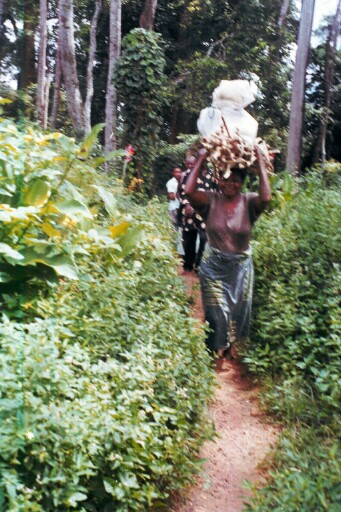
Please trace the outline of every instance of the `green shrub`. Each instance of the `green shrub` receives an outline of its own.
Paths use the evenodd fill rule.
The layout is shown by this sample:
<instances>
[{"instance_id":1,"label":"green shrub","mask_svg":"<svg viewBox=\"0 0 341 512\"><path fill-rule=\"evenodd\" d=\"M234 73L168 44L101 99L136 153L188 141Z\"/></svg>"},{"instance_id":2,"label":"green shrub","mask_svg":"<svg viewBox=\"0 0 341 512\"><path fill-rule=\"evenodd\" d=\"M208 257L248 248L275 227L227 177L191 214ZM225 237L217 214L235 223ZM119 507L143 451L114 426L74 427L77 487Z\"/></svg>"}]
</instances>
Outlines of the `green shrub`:
<instances>
[{"instance_id":1,"label":"green shrub","mask_svg":"<svg viewBox=\"0 0 341 512\"><path fill-rule=\"evenodd\" d=\"M255 229L255 254L256 282L252 344L252 350L245 358L251 370L260 375L282 376L287 379L300 375L306 380L327 407L337 407L339 388L338 378L340 361L340 324L338 320L340 311L338 299L340 283L339 251L340 243L339 225L340 217L340 198L337 190L324 188L321 177L313 175L302 182L300 192L280 210L276 210L261 219Z\"/></svg>"},{"instance_id":2,"label":"green shrub","mask_svg":"<svg viewBox=\"0 0 341 512\"><path fill-rule=\"evenodd\" d=\"M340 511L340 451L334 440L340 436L339 420L341 347L340 342L340 232L340 197L336 181L320 172L314 172L295 183L290 177L283 177L284 192L279 190L275 198L276 208L268 215L263 217L255 227L255 251L256 283L252 342L244 350L244 359L250 370L265 383L264 401L268 408L277 415L287 427L275 456L275 468L266 487L257 491L247 509L259 512L284 510L289 512Z\"/></svg>"},{"instance_id":3,"label":"green shrub","mask_svg":"<svg viewBox=\"0 0 341 512\"><path fill-rule=\"evenodd\" d=\"M157 344L159 338L150 336L145 343L139 341L131 352L122 352L120 362L111 357L93 364L88 352L69 336L66 319L40 321L25 325L3 321L1 325L1 385L0 413L2 426L0 439L1 455L0 505L3 511L23 510L61 511L74 509L103 511L109 505L115 510L145 510L156 498L165 497L170 489L182 485L194 471L193 453L208 434L208 429L199 425L198 418L203 412L204 399L208 397L208 386L203 383L205 376L204 357L200 363L193 363L194 355L201 361L194 328L185 340L178 335L181 346Z\"/></svg>"},{"instance_id":4,"label":"green shrub","mask_svg":"<svg viewBox=\"0 0 341 512\"><path fill-rule=\"evenodd\" d=\"M290 430L286 432L279 446L275 461L276 468L270 472L270 480L263 492L256 493L252 502L246 506L245 510L256 512L266 512L270 511L277 512L323 512L339 512L341 499L341 471L339 462L341 454L339 443L332 439L321 443L321 436L316 434L313 428L296 431Z\"/></svg>"},{"instance_id":5,"label":"green shrub","mask_svg":"<svg viewBox=\"0 0 341 512\"><path fill-rule=\"evenodd\" d=\"M164 502L171 491L181 487L191 480L199 468L196 455L202 443L214 434L206 415L206 404L212 394L214 380L204 342L204 332L190 316L183 285L176 273L176 262L171 246L169 225L165 222L167 206L154 201L146 208L130 205L138 223L145 219L144 239L127 258L108 261L103 251L81 261L78 281L62 281L47 297L40 296L34 304L25 304L33 320L29 323L17 323L3 317L0 327L0 423L5 426L0 432L0 509L6 511L64 512L68 510L99 512L114 510L118 512L146 511L155 504ZM123 201L127 207L130 200L123 197Z\"/></svg>"},{"instance_id":6,"label":"green shrub","mask_svg":"<svg viewBox=\"0 0 341 512\"><path fill-rule=\"evenodd\" d=\"M7 294L16 290L27 295L27 283L38 280L40 289L45 282L49 285L58 283L60 277L76 280L78 276L77 264L83 260L96 258L98 254L103 254L108 264L125 257L141 237L144 226L132 225L131 220L118 209L114 195L104 187L92 167L102 163L106 158L88 159L90 150L103 124L96 126L79 146L73 140L59 133L42 134L31 128L21 131L8 121L0 120L0 267L0 291L3 303L8 303L9 298ZM110 157L117 157L125 152L116 151Z\"/></svg>"}]
</instances>

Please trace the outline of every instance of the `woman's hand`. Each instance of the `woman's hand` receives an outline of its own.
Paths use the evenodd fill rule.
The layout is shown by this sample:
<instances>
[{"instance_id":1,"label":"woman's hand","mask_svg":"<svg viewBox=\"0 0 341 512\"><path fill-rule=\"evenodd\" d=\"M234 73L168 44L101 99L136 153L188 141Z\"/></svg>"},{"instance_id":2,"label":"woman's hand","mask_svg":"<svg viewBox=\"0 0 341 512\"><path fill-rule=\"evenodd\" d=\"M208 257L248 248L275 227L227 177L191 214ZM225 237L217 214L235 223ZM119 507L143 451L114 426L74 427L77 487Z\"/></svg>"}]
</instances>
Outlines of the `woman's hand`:
<instances>
[{"instance_id":1,"label":"woman's hand","mask_svg":"<svg viewBox=\"0 0 341 512\"><path fill-rule=\"evenodd\" d=\"M199 157L203 157L201 158L204 159L206 158L208 154L207 150L203 147L199 149L198 152Z\"/></svg>"},{"instance_id":2,"label":"woman's hand","mask_svg":"<svg viewBox=\"0 0 341 512\"><path fill-rule=\"evenodd\" d=\"M255 169L256 174L259 176L259 196L255 199L255 203L256 211L260 213L263 211L271 200L271 190L268 176L268 172L272 172L273 168L271 162L265 143L260 144L256 143L254 147L257 158Z\"/></svg>"},{"instance_id":3,"label":"woman's hand","mask_svg":"<svg viewBox=\"0 0 341 512\"><path fill-rule=\"evenodd\" d=\"M198 157L192 170L188 176L186 180L185 187L184 191L190 203L194 208L203 206L208 203L208 199L207 192L199 190L196 190L197 182L201 167L208 153L206 149L202 147L198 151Z\"/></svg>"},{"instance_id":4,"label":"woman's hand","mask_svg":"<svg viewBox=\"0 0 341 512\"><path fill-rule=\"evenodd\" d=\"M255 154L256 152L258 167L257 164L254 168L255 173L259 176L260 172L265 172L272 171L272 164L266 147L264 143L258 144L257 142L254 147L255 149Z\"/></svg>"}]
</instances>

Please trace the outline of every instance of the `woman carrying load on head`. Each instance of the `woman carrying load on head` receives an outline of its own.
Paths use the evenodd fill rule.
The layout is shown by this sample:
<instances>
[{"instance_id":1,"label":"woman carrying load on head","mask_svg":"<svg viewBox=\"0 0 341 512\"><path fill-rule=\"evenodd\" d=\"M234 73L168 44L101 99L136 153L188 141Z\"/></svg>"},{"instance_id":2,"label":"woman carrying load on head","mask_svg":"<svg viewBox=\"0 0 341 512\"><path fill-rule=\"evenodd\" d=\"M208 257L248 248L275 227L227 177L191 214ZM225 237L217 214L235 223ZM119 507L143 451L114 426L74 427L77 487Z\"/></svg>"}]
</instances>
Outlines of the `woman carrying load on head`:
<instances>
[{"instance_id":1,"label":"woman carrying load on head","mask_svg":"<svg viewBox=\"0 0 341 512\"><path fill-rule=\"evenodd\" d=\"M253 285L253 267L250 244L252 226L271 200L271 192L267 172L269 162L266 154L256 143L255 154L257 161L255 173L259 175L259 193L242 193L242 184L247 172L243 169L232 168L230 173L223 169L218 170L220 192L208 192L196 190L197 179L202 165L208 154L205 148L199 149L199 157L186 183L185 192L192 206L198 211L205 221L208 241L199 270L205 318L211 328L207 338L207 347L221 359L228 355L233 342L248 337L249 331Z\"/></svg>"}]
</instances>

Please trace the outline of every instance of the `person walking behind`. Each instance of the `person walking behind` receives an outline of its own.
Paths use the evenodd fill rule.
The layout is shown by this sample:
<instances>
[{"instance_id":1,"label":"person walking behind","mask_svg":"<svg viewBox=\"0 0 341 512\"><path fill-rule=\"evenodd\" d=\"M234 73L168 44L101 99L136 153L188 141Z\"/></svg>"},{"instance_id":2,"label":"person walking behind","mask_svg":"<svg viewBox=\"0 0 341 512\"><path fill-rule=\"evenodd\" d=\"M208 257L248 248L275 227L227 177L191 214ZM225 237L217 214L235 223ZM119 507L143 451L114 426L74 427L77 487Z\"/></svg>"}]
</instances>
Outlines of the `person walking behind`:
<instances>
[{"instance_id":1,"label":"person walking behind","mask_svg":"<svg viewBox=\"0 0 341 512\"><path fill-rule=\"evenodd\" d=\"M185 273L198 269L206 242L205 224L203 219L200 215L191 205L185 193L185 188L187 179L196 164L197 158L192 155L187 155L185 162L187 169L182 175L179 186L179 190L180 210L179 209L180 224L182 228L182 237L184 253L184 257L183 268ZM197 190L209 191L217 189L217 184L212 173L207 167L203 165L200 170L200 174L197 181Z\"/></svg>"},{"instance_id":2,"label":"person walking behind","mask_svg":"<svg viewBox=\"0 0 341 512\"><path fill-rule=\"evenodd\" d=\"M247 337L249 333L253 286L253 267L250 243L253 224L271 201L271 191L267 173L268 160L265 154L259 146L255 145L258 167L255 172L259 177L259 193L242 193L242 184L246 174L245 170L233 169L228 179L223 177L227 169L219 169L219 177L218 181L220 192L208 192L196 190L200 171L208 152L203 148L199 150L199 157L186 182L185 192L192 206L200 213L206 224L207 243L199 271L205 318L211 328L206 341L208 349L218 355L218 365L231 351L231 343Z\"/></svg>"},{"instance_id":3,"label":"person walking behind","mask_svg":"<svg viewBox=\"0 0 341 512\"><path fill-rule=\"evenodd\" d=\"M194 270L198 272L203 254L206 245L207 239L206 230L206 226L204 221L200 214L195 210L194 217L194 223L197 229L199 240L199 244L197 240L196 249L197 247L194 265ZM212 172L208 168L204 161L201 169L200 174L197 181L197 190L208 191L218 191L218 184Z\"/></svg>"},{"instance_id":4,"label":"person walking behind","mask_svg":"<svg viewBox=\"0 0 341 512\"><path fill-rule=\"evenodd\" d=\"M178 197L178 188L180 179L182 174L182 170L178 167L174 167L172 173L172 178L166 182L166 186L168 195L169 203L169 211L172 222L175 229L177 230L179 225L178 218L178 211L180 204Z\"/></svg>"}]
</instances>

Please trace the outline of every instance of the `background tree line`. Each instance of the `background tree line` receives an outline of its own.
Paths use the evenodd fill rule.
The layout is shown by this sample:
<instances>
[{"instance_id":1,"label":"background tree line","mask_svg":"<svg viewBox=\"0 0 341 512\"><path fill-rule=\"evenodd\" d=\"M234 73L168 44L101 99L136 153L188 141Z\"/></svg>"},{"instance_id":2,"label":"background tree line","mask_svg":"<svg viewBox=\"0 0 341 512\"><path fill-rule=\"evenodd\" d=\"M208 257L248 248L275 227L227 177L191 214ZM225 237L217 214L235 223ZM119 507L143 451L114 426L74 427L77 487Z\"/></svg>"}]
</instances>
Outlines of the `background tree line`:
<instances>
[{"instance_id":1,"label":"background tree line","mask_svg":"<svg viewBox=\"0 0 341 512\"><path fill-rule=\"evenodd\" d=\"M43 129L49 128L61 130L79 137L89 132L92 125L105 122L105 133L102 141L107 153L130 143L135 147L133 175L144 180L146 192L152 193L157 189L170 165L181 163L183 145L177 146L183 134L197 134L196 121L201 109L210 104L212 92L221 79L249 79L255 81L259 89L258 99L251 108L260 125L260 135L281 151L279 166L284 169L288 146L287 168L295 173L306 166L332 158L340 160L340 61L337 39L340 31L340 2L336 13L319 28L319 45L311 50L310 45L314 0L303 0L300 16L293 1L283 0L204 0L150 1L120 0L13 0L6 2L0 0L0 21L2 96L15 98L15 102L6 109L8 113L17 118L39 122ZM294 74L292 61L293 45L298 42L298 51ZM17 88L4 85L16 81Z\"/></svg>"}]
</instances>

